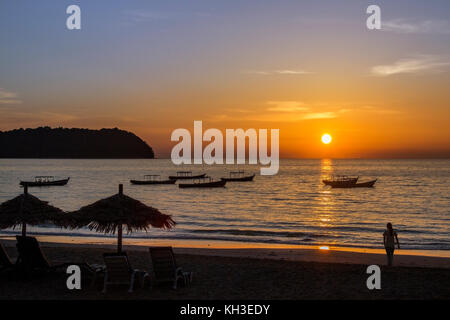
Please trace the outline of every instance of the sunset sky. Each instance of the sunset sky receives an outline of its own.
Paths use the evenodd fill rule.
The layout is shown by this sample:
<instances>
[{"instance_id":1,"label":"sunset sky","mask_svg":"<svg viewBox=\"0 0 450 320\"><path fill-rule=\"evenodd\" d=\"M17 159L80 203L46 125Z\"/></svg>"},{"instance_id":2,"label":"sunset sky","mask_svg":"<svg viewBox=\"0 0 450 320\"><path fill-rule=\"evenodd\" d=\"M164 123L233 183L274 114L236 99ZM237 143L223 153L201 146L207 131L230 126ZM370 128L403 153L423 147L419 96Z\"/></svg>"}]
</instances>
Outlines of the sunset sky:
<instances>
[{"instance_id":1,"label":"sunset sky","mask_svg":"<svg viewBox=\"0 0 450 320\"><path fill-rule=\"evenodd\" d=\"M379 1L293 0L213 1L209 0L149 1L11 1L0 1L0 130L42 126L84 127L89 128L116 127L134 132L150 144L158 157L168 157L173 144L170 140L171 132L177 128L193 129L193 120L202 120L204 128L255 128L280 129L280 156L289 158L430 157L450 157L450 1ZM66 7L72 4L81 6L82 30L69 31L66 27ZM370 3L381 6L382 30L368 30L366 8ZM328 145L321 143L321 136L328 132L334 140Z\"/></svg>"}]
</instances>

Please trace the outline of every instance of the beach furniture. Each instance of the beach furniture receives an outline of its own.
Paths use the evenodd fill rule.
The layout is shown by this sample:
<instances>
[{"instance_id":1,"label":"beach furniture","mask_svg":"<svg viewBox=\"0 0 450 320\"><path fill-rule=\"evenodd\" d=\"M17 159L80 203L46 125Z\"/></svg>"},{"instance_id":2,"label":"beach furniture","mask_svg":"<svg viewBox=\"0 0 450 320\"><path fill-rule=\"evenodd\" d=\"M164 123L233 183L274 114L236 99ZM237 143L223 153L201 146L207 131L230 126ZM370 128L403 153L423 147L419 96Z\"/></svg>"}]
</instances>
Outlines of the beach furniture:
<instances>
[{"instance_id":1,"label":"beach furniture","mask_svg":"<svg viewBox=\"0 0 450 320\"><path fill-rule=\"evenodd\" d=\"M16 265L19 270L26 272L30 272L38 270L43 271L48 271L56 269L57 266L51 266L41 248L36 238L27 236L16 236L17 242L16 247L17 245L18 255Z\"/></svg>"},{"instance_id":2,"label":"beach furniture","mask_svg":"<svg viewBox=\"0 0 450 320\"><path fill-rule=\"evenodd\" d=\"M191 285L193 273L183 271L182 268L177 266L175 258L172 247L149 247L150 256L152 265L152 269L153 273L152 281L159 282L173 282L173 289L177 289L178 282L181 281L186 286Z\"/></svg>"},{"instance_id":3,"label":"beach furniture","mask_svg":"<svg viewBox=\"0 0 450 320\"><path fill-rule=\"evenodd\" d=\"M4 247L0 242L0 270L2 271L11 269L15 266L14 265Z\"/></svg>"},{"instance_id":4,"label":"beach furniture","mask_svg":"<svg viewBox=\"0 0 450 320\"><path fill-rule=\"evenodd\" d=\"M133 269L130 265L128 257L125 251L119 253L104 253L103 256L106 268L105 271L104 284L103 293L107 293L107 287L110 285L128 285L129 287L128 292L133 292L135 279L140 275L143 286L145 279L148 275L145 271L141 271L137 269Z\"/></svg>"},{"instance_id":5,"label":"beach furniture","mask_svg":"<svg viewBox=\"0 0 450 320\"><path fill-rule=\"evenodd\" d=\"M66 268L71 265L77 265L83 268L93 274L92 284L94 284L98 274L104 271L104 267L100 265L91 265L85 262L67 262L55 265L50 263L41 248L39 243L36 238L27 236L16 236L17 242L16 246L19 254L15 265L18 271L29 274L35 271L48 272L54 272L61 268Z\"/></svg>"}]
</instances>

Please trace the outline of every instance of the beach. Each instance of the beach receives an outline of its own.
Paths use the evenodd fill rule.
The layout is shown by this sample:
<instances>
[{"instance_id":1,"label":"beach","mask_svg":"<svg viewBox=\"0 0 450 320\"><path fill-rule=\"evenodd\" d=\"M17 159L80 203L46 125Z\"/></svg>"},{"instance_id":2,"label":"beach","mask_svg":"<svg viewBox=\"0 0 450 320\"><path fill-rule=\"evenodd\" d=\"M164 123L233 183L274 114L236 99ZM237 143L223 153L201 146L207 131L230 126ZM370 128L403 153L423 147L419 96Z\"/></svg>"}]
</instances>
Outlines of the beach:
<instances>
[{"instance_id":1,"label":"beach","mask_svg":"<svg viewBox=\"0 0 450 320\"><path fill-rule=\"evenodd\" d=\"M0 299L89 299L151 299L202 300L257 299L272 300L329 299L449 299L450 259L442 257L431 257L408 255L399 255L395 257L395 266L390 268L385 266L385 256L381 254L358 252L313 249L271 248L196 248L178 247L174 249L178 263L185 270L194 272L193 285L174 290L168 285L162 284L151 288L137 286L135 292L129 294L126 287L111 288L105 295L101 293L103 279L98 279L94 287L90 287L90 278L88 274L82 273L82 290L67 290L66 285L66 275L64 271L27 280L23 280L1 275L0 290ZM114 245L105 245L54 243L40 242L44 252L52 264L67 262L85 262L102 264L102 253L114 251ZM150 263L148 249L144 246L125 246L133 268L149 271ZM381 290L369 290L366 285L367 275L366 270L370 264L381 265ZM12 241L2 241L11 257L16 257L17 253Z\"/></svg>"}]
</instances>

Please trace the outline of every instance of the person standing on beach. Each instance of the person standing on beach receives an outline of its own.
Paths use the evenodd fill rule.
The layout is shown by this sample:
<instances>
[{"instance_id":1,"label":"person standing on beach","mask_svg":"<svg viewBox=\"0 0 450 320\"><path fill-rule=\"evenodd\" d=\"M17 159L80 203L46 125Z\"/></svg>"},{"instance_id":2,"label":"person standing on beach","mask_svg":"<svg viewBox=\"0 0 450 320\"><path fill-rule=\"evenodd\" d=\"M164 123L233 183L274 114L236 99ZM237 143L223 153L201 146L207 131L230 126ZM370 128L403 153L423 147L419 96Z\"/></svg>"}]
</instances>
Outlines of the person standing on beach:
<instances>
[{"instance_id":1,"label":"person standing on beach","mask_svg":"<svg viewBox=\"0 0 450 320\"><path fill-rule=\"evenodd\" d=\"M387 223L387 231L386 229L383 235L383 241L387 256L388 266L392 266L393 261L393 257L395 249L395 240L397 243L398 249L400 249L400 245L398 239L397 233L394 231L391 223Z\"/></svg>"}]
</instances>

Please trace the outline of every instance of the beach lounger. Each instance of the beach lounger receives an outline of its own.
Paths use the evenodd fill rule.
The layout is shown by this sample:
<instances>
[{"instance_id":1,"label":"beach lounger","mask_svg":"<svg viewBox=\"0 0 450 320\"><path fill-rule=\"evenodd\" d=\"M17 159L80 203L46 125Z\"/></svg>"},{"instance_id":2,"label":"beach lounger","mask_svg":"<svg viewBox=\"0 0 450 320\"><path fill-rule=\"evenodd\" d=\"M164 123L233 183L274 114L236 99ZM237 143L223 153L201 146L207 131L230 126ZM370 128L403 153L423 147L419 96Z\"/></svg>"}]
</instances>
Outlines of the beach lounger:
<instances>
[{"instance_id":1,"label":"beach lounger","mask_svg":"<svg viewBox=\"0 0 450 320\"><path fill-rule=\"evenodd\" d=\"M27 273L34 271L51 271L55 270L58 266L51 266L41 248L37 239L33 237L23 236L16 236L17 242L16 246L18 251L18 256L16 264L18 270L23 271Z\"/></svg>"},{"instance_id":2,"label":"beach lounger","mask_svg":"<svg viewBox=\"0 0 450 320\"><path fill-rule=\"evenodd\" d=\"M14 265L4 247L0 242L0 271L3 271L13 269Z\"/></svg>"},{"instance_id":3,"label":"beach lounger","mask_svg":"<svg viewBox=\"0 0 450 320\"><path fill-rule=\"evenodd\" d=\"M172 247L149 247L149 250L151 259L153 275L152 281L159 282L173 282L173 289L177 289L178 282L182 281L186 287L192 282L193 273L183 271L182 268L177 266L175 258Z\"/></svg>"},{"instance_id":4,"label":"beach lounger","mask_svg":"<svg viewBox=\"0 0 450 320\"><path fill-rule=\"evenodd\" d=\"M103 293L107 293L107 285L129 285L129 289L128 292L133 292L134 285L135 279L138 275L142 277L142 284L144 283L145 279L148 275L146 272L131 268L127 254L124 252L120 253L104 253L103 256L106 268L104 280L104 286Z\"/></svg>"},{"instance_id":5,"label":"beach lounger","mask_svg":"<svg viewBox=\"0 0 450 320\"><path fill-rule=\"evenodd\" d=\"M92 283L93 285L99 273L103 272L104 267L97 265L91 265L85 262L67 262L60 264L54 265L50 263L41 248L39 243L36 238L25 236L16 236L17 242L16 246L19 254L15 265L17 270L27 274L37 271L44 272L54 272L61 268L66 268L71 265L77 265L84 268L84 269L93 274L93 279Z\"/></svg>"}]
</instances>

